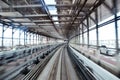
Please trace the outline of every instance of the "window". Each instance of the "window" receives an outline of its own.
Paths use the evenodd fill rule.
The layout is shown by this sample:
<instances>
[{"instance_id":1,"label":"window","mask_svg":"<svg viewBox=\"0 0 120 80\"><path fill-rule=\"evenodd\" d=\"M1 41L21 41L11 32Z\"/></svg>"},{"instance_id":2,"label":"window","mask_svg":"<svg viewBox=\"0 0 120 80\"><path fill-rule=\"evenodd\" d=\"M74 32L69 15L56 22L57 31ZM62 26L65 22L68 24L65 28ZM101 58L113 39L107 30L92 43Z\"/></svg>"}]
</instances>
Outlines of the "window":
<instances>
[{"instance_id":1,"label":"window","mask_svg":"<svg viewBox=\"0 0 120 80\"><path fill-rule=\"evenodd\" d=\"M99 29L99 38L100 42L99 40L100 46L102 45L106 45L108 47L115 48L115 24L113 23L111 23L107 25L100 28Z\"/></svg>"},{"instance_id":2,"label":"window","mask_svg":"<svg viewBox=\"0 0 120 80\"><path fill-rule=\"evenodd\" d=\"M2 24L0 24L0 46L2 46Z\"/></svg>"},{"instance_id":3,"label":"window","mask_svg":"<svg viewBox=\"0 0 120 80\"><path fill-rule=\"evenodd\" d=\"M119 45L119 49L120 47L120 20L118 20L118 35Z\"/></svg>"},{"instance_id":4,"label":"window","mask_svg":"<svg viewBox=\"0 0 120 80\"><path fill-rule=\"evenodd\" d=\"M87 31L85 34L84 32L84 44L88 44L87 40L88 41Z\"/></svg>"},{"instance_id":5,"label":"window","mask_svg":"<svg viewBox=\"0 0 120 80\"><path fill-rule=\"evenodd\" d=\"M89 32L90 45L96 45L96 29L92 30Z\"/></svg>"}]
</instances>

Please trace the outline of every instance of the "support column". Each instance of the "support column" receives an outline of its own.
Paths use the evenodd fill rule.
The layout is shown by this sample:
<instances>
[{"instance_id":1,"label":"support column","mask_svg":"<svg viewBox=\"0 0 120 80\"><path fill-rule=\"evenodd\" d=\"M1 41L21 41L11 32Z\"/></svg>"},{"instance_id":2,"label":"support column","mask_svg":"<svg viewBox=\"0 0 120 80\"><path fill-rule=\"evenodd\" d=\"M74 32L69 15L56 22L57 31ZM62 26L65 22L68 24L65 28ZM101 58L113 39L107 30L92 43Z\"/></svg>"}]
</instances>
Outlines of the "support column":
<instances>
[{"instance_id":1,"label":"support column","mask_svg":"<svg viewBox=\"0 0 120 80\"><path fill-rule=\"evenodd\" d=\"M87 39L88 49L89 47L89 18L87 18Z\"/></svg>"},{"instance_id":2,"label":"support column","mask_svg":"<svg viewBox=\"0 0 120 80\"><path fill-rule=\"evenodd\" d=\"M80 26L79 28L79 45L80 43Z\"/></svg>"},{"instance_id":3,"label":"support column","mask_svg":"<svg viewBox=\"0 0 120 80\"><path fill-rule=\"evenodd\" d=\"M37 38L38 40L37 44L39 44L39 35L37 35Z\"/></svg>"},{"instance_id":4,"label":"support column","mask_svg":"<svg viewBox=\"0 0 120 80\"><path fill-rule=\"evenodd\" d=\"M79 26L77 29L77 44L79 44Z\"/></svg>"},{"instance_id":5,"label":"support column","mask_svg":"<svg viewBox=\"0 0 120 80\"><path fill-rule=\"evenodd\" d=\"M83 23L82 25L82 47L84 44L84 30L83 32L84 28Z\"/></svg>"},{"instance_id":6,"label":"support column","mask_svg":"<svg viewBox=\"0 0 120 80\"><path fill-rule=\"evenodd\" d=\"M26 36L25 41L26 39L26 45L29 43L27 41L29 40L27 39L28 37L28 33L26 31Z\"/></svg>"},{"instance_id":7,"label":"support column","mask_svg":"<svg viewBox=\"0 0 120 80\"><path fill-rule=\"evenodd\" d=\"M29 43L31 46L31 33L29 33Z\"/></svg>"},{"instance_id":8,"label":"support column","mask_svg":"<svg viewBox=\"0 0 120 80\"><path fill-rule=\"evenodd\" d=\"M25 30L24 33L24 45L26 45L25 42Z\"/></svg>"},{"instance_id":9,"label":"support column","mask_svg":"<svg viewBox=\"0 0 120 80\"><path fill-rule=\"evenodd\" d=\"M14 37L13 39L14 33L14 27L12 27L12 49L14 45Z\"/></svg>"},{"instance_id":10,"label":"support column","mask_svg":"<svg viewBox=\"0 0 120 80\"><path fill-rule=\"evenodd\" d=\"M96 41L97 49L99 49L99 37L98 24L98 12L96 8L95 13L95 19L96 23L95 21L96 25L96 36L97 40Z\"/></svg>"},{"instance_id":11,"label":"support column","mask_svg":"<svg viewBox=\"0 0 120 80\"><path fill-rule=\"evenodd\" d=\"M36 43L38 46L38 34L36 34Z\"/></svg>"},{"instance_id":12,"label":"support column","mask_svg":"<svg viewBox=\"0 0 120 80\"><path fill-rule=\"evenodd\" d=\"M38 45L39 43L40 35L38 35Z\"/></svg>"},{"instance_id":13,"label":"support column","mask_svg":"<svg viewBox=\"0 0 120 80\"><path fill-rule=\"evenodd\" d=\"M116 53L119 54L119 49L118 51L119 47L118 34L118 29L117 16L117 0L113 0L113 11L114 15L115 27L115 35L116 41L115 39L116 51L117 49Z\"/></svg>"},{"instance_id":14,"label":"support column","mask_svg":"<svg viewBox=\"0 0 120 80\"><path fill-rule=\"evenodd\" d=\"M36 41L35 39L37 45L37 34L35 34L36 36Z\"/></svg>"},{"instance_id":15,"label":"support column","mask_svg":"<svg viewBox=\"0 0 120 80\"><path fill-rule=\"evenodd\" d=\"M33 44L36 44L34 43L34 39L35 37L33 33Z\"/></svg>"},{"instance_id":16,"label":"support column","mask_svg":"<svg viewBox=\"0 0 120 80\"><path fill-rule=\"evenodd\" d=\"M21 45L21 33L19 28L19 45Z\"/></svg>"},{"instance_id":17,"label":"support column","mask_svg":"<svg viewBox=\"0 0 120 80\"><path fill-rule=\"evenodd\" d=\"M2 48L4 45L4 31L5 33L4 27L5 25L3 23L2 30ZM3 51L3 48L2 49Z\"/></svg>"}]
</instances>

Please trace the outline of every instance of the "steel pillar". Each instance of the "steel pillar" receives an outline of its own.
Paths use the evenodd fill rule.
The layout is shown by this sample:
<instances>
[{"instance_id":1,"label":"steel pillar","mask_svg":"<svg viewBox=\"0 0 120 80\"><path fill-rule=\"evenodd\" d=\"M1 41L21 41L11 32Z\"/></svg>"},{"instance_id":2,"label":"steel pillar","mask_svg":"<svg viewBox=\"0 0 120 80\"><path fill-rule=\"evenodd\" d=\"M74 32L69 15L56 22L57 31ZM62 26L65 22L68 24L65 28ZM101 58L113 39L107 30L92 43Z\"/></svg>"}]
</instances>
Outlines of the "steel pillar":
<instances>
[{"instance_id":1,"label":"steel pillar","mask_svg":"<svg viewBox=\"0 0 120 80\"><path fill-rule=\"evenodd\" d=\"M34 33L33 35L33 45L34 43Z\"/></svg>"},{"instance_id":2,"label":"steel pillar","mask_svg":"<svg viewBox=\"0 0 120 80\"><path fill-rule=\"evenodd\" d=\"M5 25L3 23L2 30L2 48L4 45L4 33L5 31L4 27ZM3 48L2 49L3 51Z\"/></svg>"},{"instance_id":3,"label":"steel pillar","mask_svg":"<svg viewBox=\"0 0 120 80\"><path fill-rule=\"evenodd\" d=\"M14 45L14 37L13 39L14 35L14 27L12 27L12 49Z\"/></svg>"},{"instance_id":4,"label":"steel pillar","mask_svg":"<svg viewBox=\"0 0 120 80\"><path fill-rule=\"evenodd\" d=\"M21 32L19 28L19 45L21 45Z\"/></svg>"},{"instance_id":5,"label":"steel pillar","mask_svg":"<svg viewBox=\"0 0 120 80\"><path fill-rule=\"evenodd\" d=\"M24 45L26 45L25 42L25 30L24 33Z\"/></svg>"},{"instance_id":6,"label":"steel pillar","mask_svg":"<svg viewBox=\"0 0 120 80\"><path fill-rule=\"evenodd\" d=\"M83 23L82 25L82 47L84 44L84 30L83 32L84 28Z\"/></svg>"},{"instance_id":7,"label":"steel pillar","mask_svg":"<svg viewBox=\"0 0 120 80\"><path fill-rule=\"evenodd\" d=\"M115 27L115 36L116 38L115 42L116 46L116 51L117 49L116 53L119 54L119 47L118 34L118 29L117 16L117 0L112 0L113 2L113 9L114 15Z\"/></svg>"},{"instance_id":8,"label":"steel pillar","mask_svg":"<svg viewBox=\"0 0 120 80\"><path fill-rule=\"evenodd\" d=\"M39 44L39 35L37 33L37 44Z\"/></svg>"},{"instance_id":9,"label":"steel pillar","mask_svg":"<svg viewBox=\"0 0 120 80\"><path fill-rule=\"evenodd\" d=\"M79 45L80 43L80 26L79 28Z\"/></svg>"},{"instance_id":10,"label":"steel pillar","mask_svg":"<svg viewBox=\"0 0 120 80\"><path fill-rule=\"evenodd\" d=\"M89 49L89 18L87 18L87 43Z\"/></svg>"},{"instance_id":11,"label":"steel pillar","mask_svg":"<svg viewBox=\"0 0 120 80\"><path fill-rule=\"evenodd\" d=\"M35 34L36 36L36 41L35 39L37 45L37 34Z\"/></svg>"},{"instance_id":12,"label":"steel pillar","mask_svg":"<svg viewBox=\"0 0 120 80\"><path fill-rule=\"evenodd\" d=\"M28 33L26 32L25 36L26 35L25 39L26 41L26 46L28 44L27 39L28 41L27 37L28 39Z\"/></svg>"},{"instance_id":13,"label":"steel pillar","mask_svg":"<svg viewBox=\"0 0 120 80\"><path fill-rule=\"evenodd\" d=\"M99 47L99 37L98 24L98 10L96 8L95 13L95 17L96 23L95 21L96 27L96 40L97 50Z\"/></svg>"},{"instance_id":14,"label":"steel pillar","mask_svg":"<svg viewBox=\"0 0 120 80\"><path fill-rule=\"evenodd\" d=\"M29 33L29 43L31 46L31 33Z\"/></svg>"}]
</instances>

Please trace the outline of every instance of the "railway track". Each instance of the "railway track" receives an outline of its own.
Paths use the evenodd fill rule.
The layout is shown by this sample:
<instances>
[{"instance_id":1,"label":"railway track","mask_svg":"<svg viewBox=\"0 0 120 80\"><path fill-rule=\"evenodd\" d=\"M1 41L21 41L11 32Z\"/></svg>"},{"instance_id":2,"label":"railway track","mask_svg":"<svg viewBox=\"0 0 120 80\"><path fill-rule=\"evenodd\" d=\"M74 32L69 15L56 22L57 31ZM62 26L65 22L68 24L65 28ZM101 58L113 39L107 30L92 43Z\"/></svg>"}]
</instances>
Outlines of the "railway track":
<instances>
[{"instance_id":1,"label":"railway track","mask_svg":"<svg viewBox=\"0 0 120 80\"><path fill-rule=\"evenodd\" d=\"M40 56L44 54L45 54L46 55L49 54L47 52L49 49L47 48L42 50L41 51L28 56L29 57L22 58L24 59L19 59L16 61L11 62L2 66L3 67L7 68L6 69L0 76L0 80L20 80L26 75L21 75L21 71L26 67L24 66L31 66L31 70L33 67L34 69L35 64L32 62L38 58L40 59ZM11 65L12 66L7 66L7 65ZM39 60L41 61L44 59ZM45 53L47 53L48 54L46 54ZM18 62L19 60L19 64ZM32 65L33 63L34 65Z\"/></svg>"},{"instance_id":2,"label":"railway track","mask_svg":"<svg viewBox=\"0 0 120 80\"><path fill-rule=\"evenodd\" d=\"M32 70L23 78L20 80L97 80L93 74L92 76L92 74L88 68L81 63L83 62L79 60L76 55L75 55L69 52L71 51L67 50L67 46L65 45L62 46L54 50L47 58L42 61L37 65L36 65L34 69Z\"/></svg>"},{"instance_id":3,"label":"railway track","mask_svg":"<svg viewBox=\"0 0 120 80\"><path fill-rule=\"evenodd\" d=\"M57 49L56 48L53 52L52 51L50 55L49 55L44 59L37 65L35 66L33 70L32 70L23 78L21 79L24 80L36 80L37 78L44 68L52 56L53 56Z\"/></svg>"},{"instance_id":4,"label":"railway track","mask_svg":"<svg viewBox=\"0 0 120 80\"><path fill-rule=\"evenodd\" d=\"M49 61L48 65L46 65L46 67L37 79L38 80L79 80L77 75L75 71L68 55L67 50L65 45L60 48L62 49L59 49L55 54L57 55L53 55L55 56L51 58L54 58L50 60L52 61ZM49 72L44 72L47 70Z\"/></svg>"},{"instance_id":5,"label":"railway track","mask_svg":"<svg viewBox=\"0 0 120 80\"><path fill-rule=\"evenodd\" d=\"M80 59L79 59L77 55L76 55L71 51L69 47L68 48L69 55L71 59L73 64L75 65L77 74L78 74L80 80L100 80L98 79L97 78L92 72L92 70L90 70L90 68L84 65L84 62Z\"/></svg>"}]
</instances>

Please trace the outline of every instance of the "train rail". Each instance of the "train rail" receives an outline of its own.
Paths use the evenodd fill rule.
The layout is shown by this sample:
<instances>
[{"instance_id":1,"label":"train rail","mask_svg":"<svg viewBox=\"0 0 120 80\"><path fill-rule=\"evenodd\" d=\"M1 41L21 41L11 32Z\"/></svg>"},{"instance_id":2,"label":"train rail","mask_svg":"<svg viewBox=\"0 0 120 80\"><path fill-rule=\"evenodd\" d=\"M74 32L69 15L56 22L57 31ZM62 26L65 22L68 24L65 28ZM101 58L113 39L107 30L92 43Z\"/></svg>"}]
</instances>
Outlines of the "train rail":
<instances>
[{"instance_id":1,"label":"train rail","mask_svg":"<svg viewBox=\"0 0 120 80\"><path fill-rule=\"evenodd\" d=\"M48 59L50 60L42 61L45 63L41 63L37 65L35 69L28 74L26 74L28 75L21 80L99 80L95 77L97 76L94 76L92 72L88 67L84 66L83 62L79 59L78 58L77 56L70 52L70 50L67 50L67 46L65 45L62 46L62 47L57 50L56 51L52 57L50 58Z\"/></svg>"},{"instance_id":2,"label":"train rail","mask_svg":"<svg viewBox=\"0 0 120 80\"><path fill-rule=\"evenodd\" d=\"M94 75L90 69L91 68L89 68L83 64L85 63L80 59L79 59L77 55L73 54L71 50L68 48L68 52L71 54L69 54L73 63L76 67L76 68L78 75L81 75L79 76L80 80L97 80L97 79Z\"/></svg>"},{"instance_id":3,"label":"train rail","mask_svg":"<svg viewBox=\"0 0 120 80\"><path fill-rule=\"evenodd\" d=\"M109 72L98 65L84 56L77 51L71 47L69 45L68 50L70 54L70 56L71 54L74 60L71 60L75 62L73 63L78 63L75 65L79 66L77 68L79 74L84 76L82 77L84 78L85 74L86 76L87 74L86 79L83 80L95 80L93 79L98 80L120 80L119 78ZM84 74L79 72L81 71L82 73L82 69L84 73L85 72ZM83 66L83 68L79 69L79 68ZM88 76L90 78L87 78Z\"/></svg>"},{"instance_id":4,"label":"train rail","mask_svg":"<svg viewBox=\"0 0 120 80\"><path fill-rule=\"evenodd\" d=\"M51 59L47 65L46 66L42 73L41 73L37 79L38 80L79 80L79 77L78 77L72 64L67 52L66 46L65 45L61 47L55 54Z\"/></svg>"},{"instance_id":5,"label":"train rail","mask_svg":"<svg viewBox=\"0 0 120 80\"><path fill-rule=\"evenodd\" d=\"M45 55L41 57L41 56L39 53L38 55L33 57L31 60L27 61L22 65L20 65L21 67L14 69L16 70L15 72L13 71L9 72L5 75L3 75L1 79L1 76L0 79L5 80L120 80L111 74L105 71L99 67L94 63L89 60L83 56L75 50L65 44L63 45L58 47L54 47L50 53L49 54L44 52L41 52ZM28 72L24 75L19 73L20 71L20 69L23 70L22 68L25 68L26 66L34 60L36 60L36 58L39 62L38 63L34 62L37 63L33 66L30 64L31 66L31 70L28 69ZM102 74L98 74L101 73L106 73L105 76L106 74L105 78ZM111 78L107 77L109 74ZM16 76L15 74L16 74L20 74ZM97 71L101 71L99 73ZM15 73L13 74L11 73Z\"/></svg>"},{"instance_id":6,"label":"train rail","mask_svg":"<svg viewBox=\"0 0 120 80\"><path fill-rule=\"evenodd\" d=\"M46 57L48 58L46 58L39 63L39 64L35 66L35 68L28 73L22 80L36 80L39 75L45 66L53 55L56 51L58 49L56 49L52 52L51 53L51 54Z\"/></svg>"},{"instance_id":7,"label":"train rail","mask_svg":"<svg viewBox=\"0 0 120 80\"><path fill-rule=\"evenodd\" d=\"M22 70L29 66L33 67L34 62L37 59L43 58L44 55L48 55L49 50L51 50L55 48L54 46L53 47L51 47L51 49L50 48L47 48L47 49L41 50L42 52L37 52L37 53L33 54L25 58L23 61L23 62L20 61L20 63L17 66L16 65L9 69L9 68L4 73L0 75L0 80L14 80L15 77L15 80L17 79L16 76L20 78L20 76L19 75L22 75L20 73ZM3 65L3 67L6 65L7 66L6 64L5 65ZM18 80L20 80L19 78ZM22 77L24 77L22 76ZM8 66L9 67L9 66ZM7 68L7 67L6 67Z\"/></svg>"}]
</instances>

